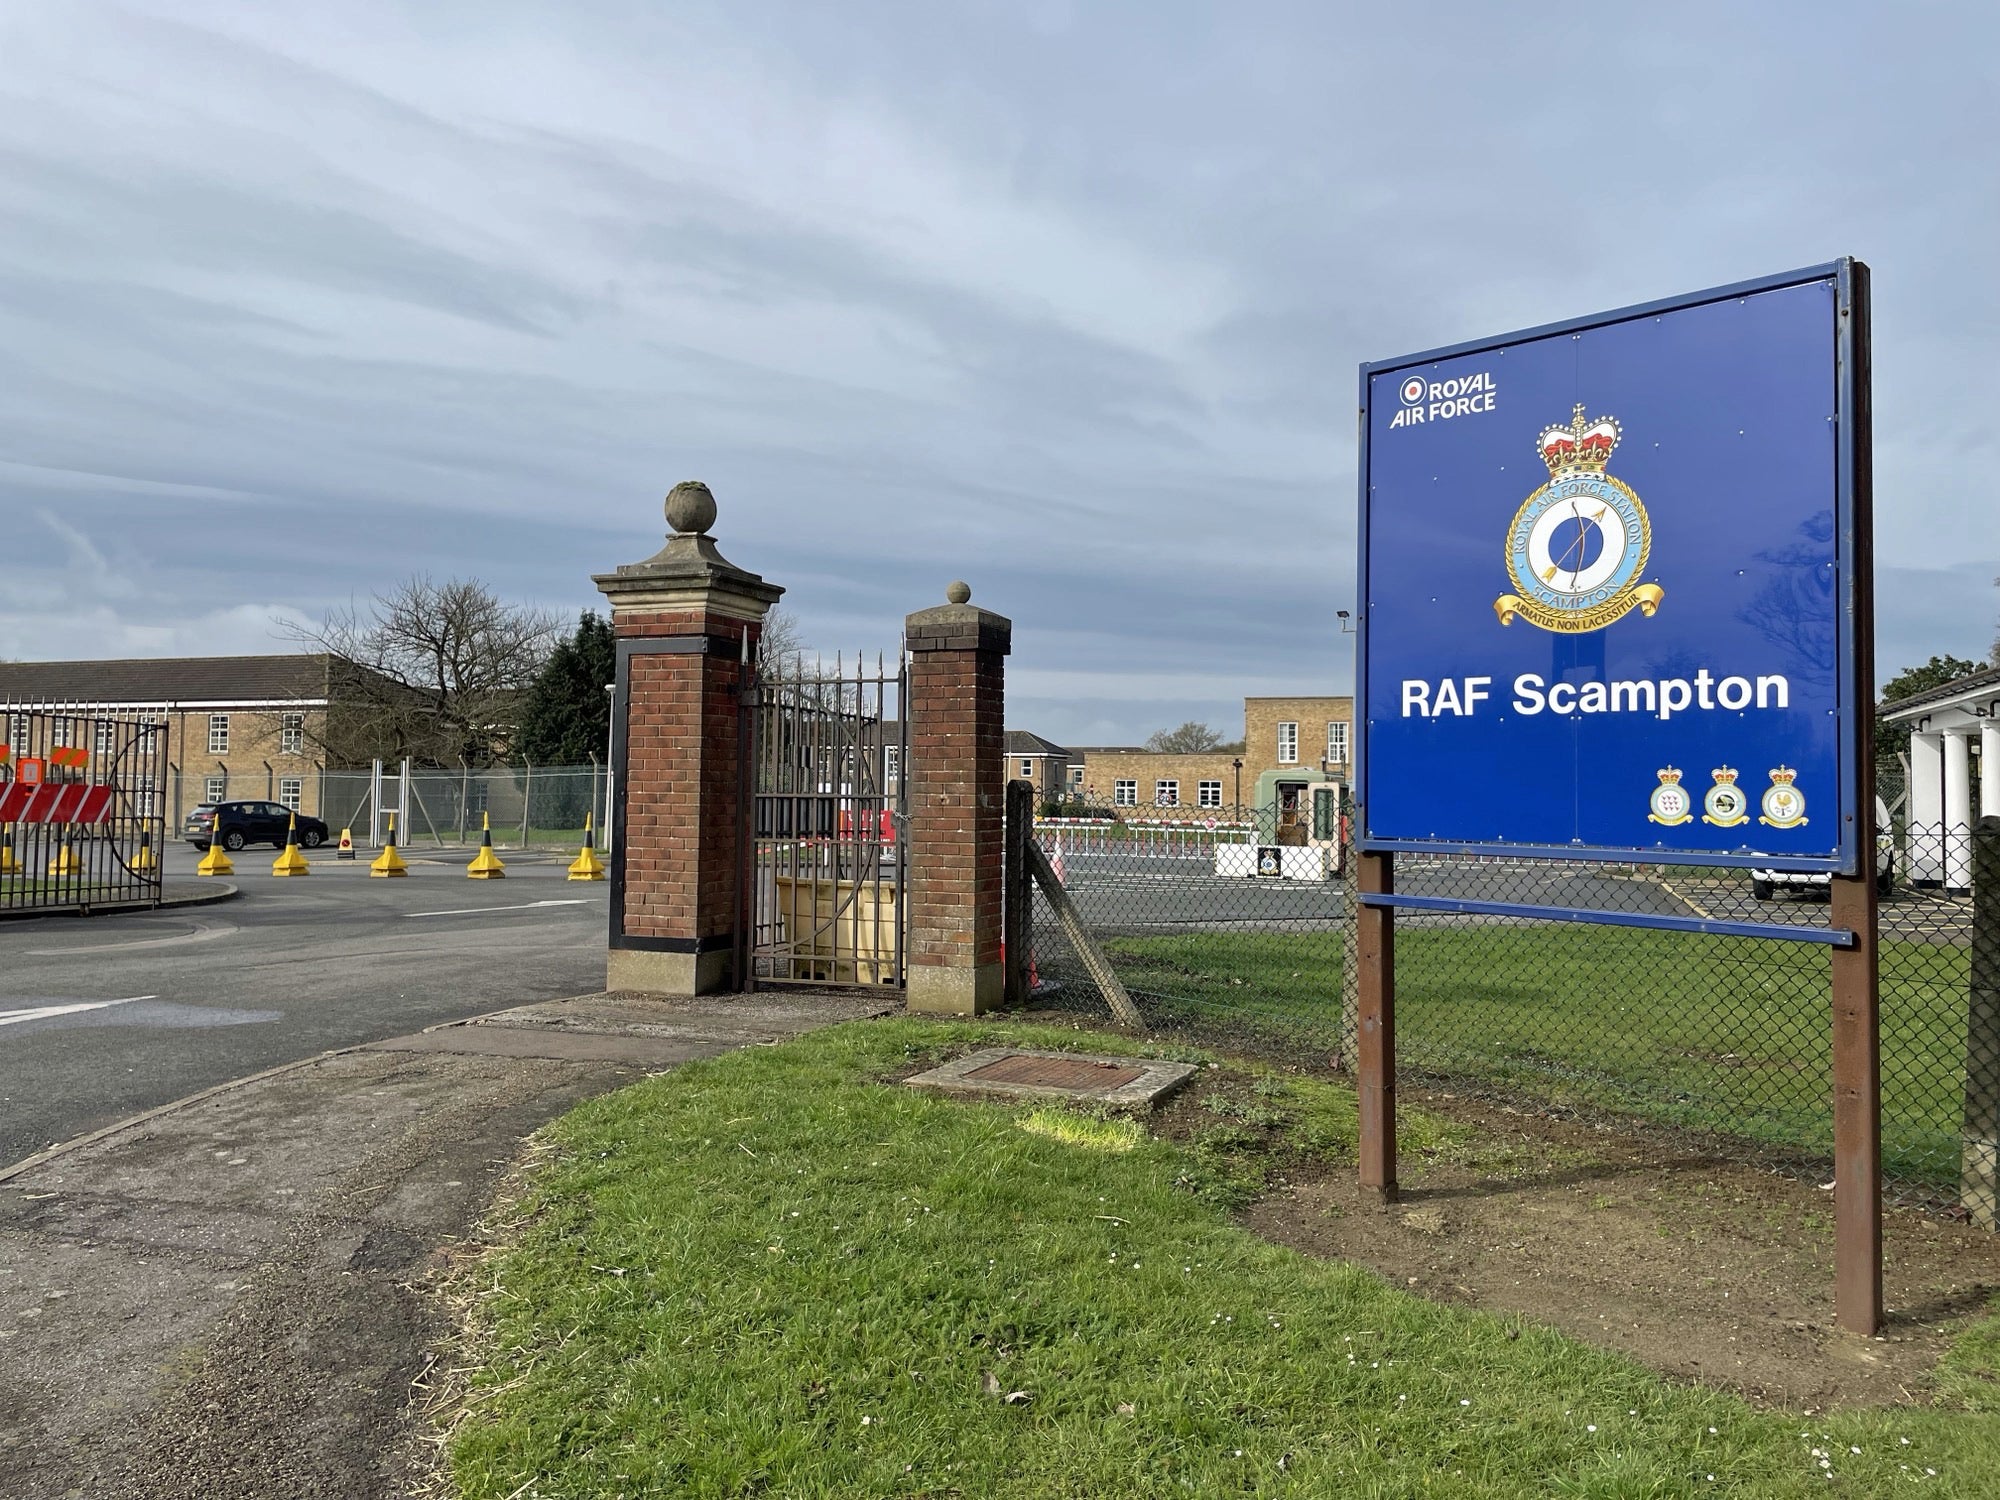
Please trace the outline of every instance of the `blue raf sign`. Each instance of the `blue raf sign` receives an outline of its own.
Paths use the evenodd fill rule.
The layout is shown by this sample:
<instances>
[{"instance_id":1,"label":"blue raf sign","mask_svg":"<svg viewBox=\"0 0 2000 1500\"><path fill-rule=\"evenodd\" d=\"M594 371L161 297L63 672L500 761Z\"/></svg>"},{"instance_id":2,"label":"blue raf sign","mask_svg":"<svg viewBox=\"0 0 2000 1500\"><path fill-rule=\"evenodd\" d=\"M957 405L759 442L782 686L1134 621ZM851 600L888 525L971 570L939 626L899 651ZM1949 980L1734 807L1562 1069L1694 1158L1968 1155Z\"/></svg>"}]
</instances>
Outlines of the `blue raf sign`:
<instances>
[{"instance_id":1,"label":"blue raf sign","mask_svg":"<svg viewBox=\"0 0 2000 1500\"><path fill-rule=\"evenodd\" d=\"M1461 849L1854 871L1858 785L1851 682L1853 583L1850 262L1841 263L1505 337L1362 367L1359 839L1364 850Z\"/></svg>"}]
</instances>

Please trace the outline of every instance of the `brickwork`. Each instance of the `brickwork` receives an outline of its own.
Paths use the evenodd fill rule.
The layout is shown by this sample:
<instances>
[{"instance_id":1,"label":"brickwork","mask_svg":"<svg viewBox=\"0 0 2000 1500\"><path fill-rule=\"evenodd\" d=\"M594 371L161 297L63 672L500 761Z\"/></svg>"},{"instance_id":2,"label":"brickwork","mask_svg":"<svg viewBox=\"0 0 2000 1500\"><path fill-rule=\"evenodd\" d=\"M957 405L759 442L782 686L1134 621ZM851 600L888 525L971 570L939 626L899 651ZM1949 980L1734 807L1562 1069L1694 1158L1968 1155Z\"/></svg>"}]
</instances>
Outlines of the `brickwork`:
<instances>
[{"instance_id":1,"label":"brickwork","mask_svg":"<svg viewBox=\"0 0 2000 1500\"><path fill-rule=\"evenodd\" d=\"M736 987L741 777L739 730L745 653L753 655L766 611L784 590L723 560L705 531L716 511L704 485L681 485L669 497L666 514L677 532L657 556L595 579L611 603L613 630L619 643L621 719L607 980L609 988L688 996Z\"/></svg>"},{"instance_id":2,"label":"brickwork","mask_svg":"<svg viewBox=\"0 0 2000 1500\"><path fill-rule=\"evenodd\" d=\"M1011 646L1011 624L1004 618L959 602L908 617L905 640L911 654L909 720L911 778L908 793L907 978L910 1009L973 1015L998 1006L1003 998L1000 947L1003 928L1004 792L1004 658Z\"/></svg>"},{"instance_id":3,"label":"brickwork","mask_svg":"<svg viewBox=\"0 0 2000 1500\"><path fill-rule=\"evenodd\" d=\"M1084 799L1112 808L1120 779L1136 782L1136 802L1123 811L1135 820L1176 817L1181 809L1198 809L1200 781L1221 781L1224 808L1235 807L1238 772L1232 762L1241 759L1242 801L1251 808L1271 799L1270 778L1319 781L1323 759L1328 755L1328 723L1346 724L1346 760L1334 758L1325 772L1335 780L1347 780L1352 768L1353 699L1345 696L1246 697L1245 701L1243 750L1168 755L1130 746L1072 747L1073 764L1082 765ZM1156 783L1162 780L1178 780L1179 810L1158 807ZM1291 760L1282 759L1281 724L1296 725Z\"/></svg>"}]
</instances>

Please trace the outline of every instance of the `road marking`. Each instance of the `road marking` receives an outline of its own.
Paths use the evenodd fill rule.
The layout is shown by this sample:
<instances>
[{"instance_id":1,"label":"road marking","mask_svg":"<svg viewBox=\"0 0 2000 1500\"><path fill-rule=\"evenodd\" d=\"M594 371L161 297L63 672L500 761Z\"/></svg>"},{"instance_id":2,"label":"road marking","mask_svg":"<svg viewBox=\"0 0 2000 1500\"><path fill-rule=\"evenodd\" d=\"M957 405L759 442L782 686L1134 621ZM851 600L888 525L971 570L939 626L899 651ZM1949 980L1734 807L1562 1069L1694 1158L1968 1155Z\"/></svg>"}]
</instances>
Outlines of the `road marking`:
<instances>
[{"instance_id":1,"label":"road marking","mask_svg":"<svg viewBox=\"0 0 2000 1500\"><path fill-rule=\"evenodd\" d=\"M155 999L154 994L96 1002L85 1002L7 1011L0 1011L0 1026L101 1009L122 1004Z\"/></svg>"},{"instance_id":2,"label":"road marking","mask_svg":"<svg viewBox=\"0 0 2000 1500\"><path fill-rule=\"evenodd\" d=\"M26 956L65 957L74 954L126 951L183 945L208 941L234 934L239 930L230 923L195 923L193 932L167 937L52 949L27 950Z\"/></svg>"},{"instance_id":3,"label":"road marking","mask_svg":"<svg viewBox=\"0 0 2000 1500\"><path fill-rule=\"evenodd\" d=\"M413 913L405 913L406 918L413 918L515 911L588 904L586 897L565 899L548 899L518 905L496 906Z\"/></svg>"}]
</instances>

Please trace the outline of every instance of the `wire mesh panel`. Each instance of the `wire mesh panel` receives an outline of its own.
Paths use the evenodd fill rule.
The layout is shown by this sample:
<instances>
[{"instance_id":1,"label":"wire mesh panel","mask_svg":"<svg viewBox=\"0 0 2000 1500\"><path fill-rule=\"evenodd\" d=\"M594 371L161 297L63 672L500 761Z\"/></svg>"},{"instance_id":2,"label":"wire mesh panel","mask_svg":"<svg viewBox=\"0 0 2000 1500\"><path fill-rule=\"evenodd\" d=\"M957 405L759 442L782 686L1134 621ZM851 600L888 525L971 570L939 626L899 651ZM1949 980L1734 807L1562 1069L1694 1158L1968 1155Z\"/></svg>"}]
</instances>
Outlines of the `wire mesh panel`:
<instances>
[{"instance_id":1,"label":"wire mesh panel","mask_svg":"<svg viewBox=\"0 0 2000 1500\"><path fill-rule=\"evenodd\" d=\"M166 835L164 797L167 757L165 714L79 705L0 706L6 738L0 744L0 910L61 910L159 900L161 889L161 853Z\"/></svg>"},{"instance_id":2,"label":"wire mesh panel","mask_svg":"<svg viewBox=\"0 0 2000 1500\"><path fill-rule=\"evenodd\" d=\"M892 669L878 656L871 671L863 662L781 666L758 679L744 698L749 823L744 878L748 909L746 974L753 989L757 984L902 985L904 976L905 892L903 857L906 676L900 658Z\"/></svg>"},{"instance_id":3,"label":"wire mesh panel","mask_svg":"<svg viewBox=\"0 0 2000 1500\"><path fill-rule=\"evenodd\" d=\"M1621 1116L1797 1172L1830 1177L1833 1133L1829 944L1407 908L1396 913L1397 1061L1402 1078L1558 1111ZM1221 848L1043 827L1040 836L1076 906L1152 1026L1334 1069L1352 1066L1355 1001L1351 875L1330 863L1324 876L1245 867ZM2000 1205L2000 823L1995 823L1991 885L1977 892L1907 879L1907 852L1892 835L1881 850L1880 975L1883 1175L1895 1198L1992 1225ZM1401 854L1394 869L1398 892L1451 899L1829 929L1828 880L1774 871ZM1039 910L1034 921L1036 1003L1109 1017L1108 1008L1055 923ZM1949 867L1976 870L1980 836L1966 828L1944 835Z\"/></svg>"}]
</instances>

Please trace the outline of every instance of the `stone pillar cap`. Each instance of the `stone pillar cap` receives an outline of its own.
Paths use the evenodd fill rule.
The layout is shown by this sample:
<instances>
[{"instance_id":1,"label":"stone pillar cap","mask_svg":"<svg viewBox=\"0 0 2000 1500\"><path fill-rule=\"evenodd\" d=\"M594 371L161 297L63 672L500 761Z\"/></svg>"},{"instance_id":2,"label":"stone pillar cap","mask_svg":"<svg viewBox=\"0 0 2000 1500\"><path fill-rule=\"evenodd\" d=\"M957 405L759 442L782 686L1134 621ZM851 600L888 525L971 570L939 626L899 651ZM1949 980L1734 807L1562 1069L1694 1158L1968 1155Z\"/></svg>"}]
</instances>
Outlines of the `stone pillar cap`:
<instances>
[{"instance_id":1,"label":"stone pillar cap","mask_svg":"<svg viewBox=\"0 0 2000 1500\"><path fill-rule=\"evenodd\" d=\"M962 581L953 581L946 590L947 603L906 616L905 643L911 652L946 650L981 650L1003 655L1011 654L1011 619L969 603L972 590Z\"/></svg>"},{"instance_id":2,"label":"stone pillar cap","mask_svg":"<svg viewBox=\"0 0 2000 1500\"><path fill-rule=\"evenodd\" d=\"M729 562L720 553L708 530L715 522L718 507L708 486L698 481L684 481L674 486L664 502L665 516L674 533L657 553L641 562L619 566L613 573L593 575L593 581L611 604L613 611L647 609L706 609L747 620L761 620L785 589Z\"/></svg>"}]
</instances>

